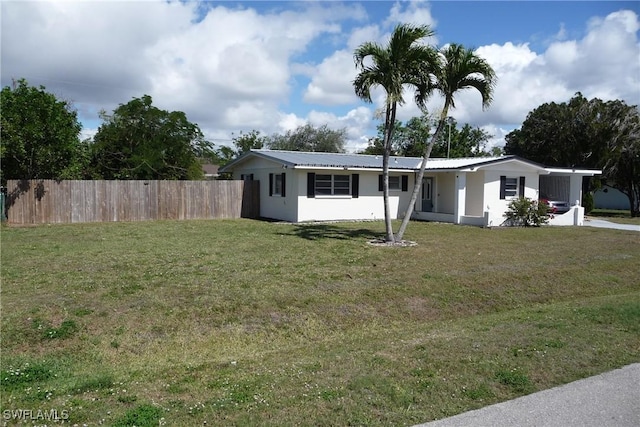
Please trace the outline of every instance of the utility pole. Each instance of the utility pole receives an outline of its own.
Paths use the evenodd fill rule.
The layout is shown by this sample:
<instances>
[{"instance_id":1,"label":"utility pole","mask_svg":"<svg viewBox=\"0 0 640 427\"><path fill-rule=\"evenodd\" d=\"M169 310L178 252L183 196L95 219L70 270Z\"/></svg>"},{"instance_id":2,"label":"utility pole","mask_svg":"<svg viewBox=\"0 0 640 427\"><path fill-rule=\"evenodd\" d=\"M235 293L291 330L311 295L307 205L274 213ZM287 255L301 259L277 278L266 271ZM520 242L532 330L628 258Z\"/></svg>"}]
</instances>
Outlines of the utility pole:
<instances>
[{"instance_id":1,"label":"utility pole","mask_svg":"<svg viewBox=\"0 0 640 427\"><path fill-rule=\"evenodd\" d=\"M451 125L453 122L453 117L449 116L448 118L447 116L448 130L448 136L447 155L447 159L450 158L450 154L451 134Z\"/></svg>"}]
</instances>

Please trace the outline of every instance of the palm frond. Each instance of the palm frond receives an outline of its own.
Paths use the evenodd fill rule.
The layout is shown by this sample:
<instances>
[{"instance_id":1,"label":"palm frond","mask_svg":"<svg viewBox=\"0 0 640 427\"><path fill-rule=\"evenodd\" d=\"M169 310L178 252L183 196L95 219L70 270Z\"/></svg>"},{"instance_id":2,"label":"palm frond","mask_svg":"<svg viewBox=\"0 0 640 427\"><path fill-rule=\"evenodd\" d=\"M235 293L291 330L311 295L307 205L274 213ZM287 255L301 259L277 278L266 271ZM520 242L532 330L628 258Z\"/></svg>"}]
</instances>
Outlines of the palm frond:
<instances>
[{"instance_id":1,"label":"palm frond","mask_svg":"<svg viewBox=\"0 0 640 427\"><path fill-rule=\"evenodd\" d=\"M387 103L404 104L403 93L406 85L413 86L416 91L416 101L422 106L433 87L432 81L438 64L437 51L432 47L419 44L420 40L435 33L427 26L413 26L405 24L401 24L394 29L388 45L384 47L372 42L365 42L354 51L354 61L357 68L361 71L353 82L356 95L367 102L371 102L371 89L377 86L383 87L387 96ZM368 58L370 62L366 64Z\"/></svg>"},{"instance_id":2,"label":"palm frond","mask_svg":"<svg viewBox=\"0 0 640 427\"><path fill-rule=\"evenodd\" d=\"M494 71L490 65L484 59L480 57L472 50L458 44L452 44L441 50L440 55L443 65L437 78L437 89L442 95L450 107L455 108L455 93L461 90L473 88L480 92L482 99L482 103L483 109L489 106L493 98L493 92L497 79Z\"/></svg>"}]
</instances>

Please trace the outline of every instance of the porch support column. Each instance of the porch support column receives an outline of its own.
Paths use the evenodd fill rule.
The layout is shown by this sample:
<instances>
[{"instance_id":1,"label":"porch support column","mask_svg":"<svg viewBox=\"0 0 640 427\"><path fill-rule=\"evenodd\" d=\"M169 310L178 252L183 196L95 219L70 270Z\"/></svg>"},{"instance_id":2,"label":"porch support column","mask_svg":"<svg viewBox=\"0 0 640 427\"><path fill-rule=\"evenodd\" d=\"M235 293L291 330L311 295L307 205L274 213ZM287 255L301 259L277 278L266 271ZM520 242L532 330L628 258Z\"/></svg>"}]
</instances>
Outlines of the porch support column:
<instances>
[{"instance_id":1,"label":"porch support column","mask_svg":"<svg viewBox=\"0 0 640 427\"><path fill-rule=\"evenodd\" d=\"M582 202L582 183L583 179L582 175L572 174L570 176L570 187L569 202L570 206L576 205L581 206Z\"/></svg>"},{"instance_id":2,"label":"porch support column","mask_svg":"<svg viewBox=\"0 0 640 427\"><path fill-rule=\"evenodd\" d=\"M462 216L465 215L466 209L466 172L457 172L455 182L455 193L454 216L454 224L460 224L462 220Z\"/></svg>"}]
</instances>

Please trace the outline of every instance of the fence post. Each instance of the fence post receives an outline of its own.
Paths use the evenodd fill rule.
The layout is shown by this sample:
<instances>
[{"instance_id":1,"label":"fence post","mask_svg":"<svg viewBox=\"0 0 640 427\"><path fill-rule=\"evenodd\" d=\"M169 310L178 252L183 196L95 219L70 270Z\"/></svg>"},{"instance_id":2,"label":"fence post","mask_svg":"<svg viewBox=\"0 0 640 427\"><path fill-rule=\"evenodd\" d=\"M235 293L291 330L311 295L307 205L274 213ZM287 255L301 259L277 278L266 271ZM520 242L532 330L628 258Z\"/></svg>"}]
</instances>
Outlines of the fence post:
<instances>
[{"instance_id":1,"label":"fence post","mask_svg":"<svg viewBox=\"0 0 640 427\"><path fill-rule=\"evenodd\" d=\"M6 188L1 186L0 191L0 219L1 221L5 221L7 220L6 211Z\"/></svg>"}]
</instances>

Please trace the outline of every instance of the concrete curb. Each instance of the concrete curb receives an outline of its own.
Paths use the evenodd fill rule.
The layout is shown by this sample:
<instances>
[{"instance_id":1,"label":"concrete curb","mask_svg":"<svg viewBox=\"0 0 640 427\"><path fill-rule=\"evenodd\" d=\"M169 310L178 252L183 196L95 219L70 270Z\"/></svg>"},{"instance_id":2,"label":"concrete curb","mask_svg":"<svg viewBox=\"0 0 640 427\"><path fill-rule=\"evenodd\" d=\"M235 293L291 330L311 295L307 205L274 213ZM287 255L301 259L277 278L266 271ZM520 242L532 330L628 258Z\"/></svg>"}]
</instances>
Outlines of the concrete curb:
<instances>
[{"instance_id":1,"label":"concrete curb","mask_svg":"<svg viewBox=\"0 0 640 427\"><path fill-rule=\"evenodd\" d=\"M552 427L565 427L569 426L594 427L612 426L619 427L640 427L640 362L619 369L525 396L516 399L460 414L452 417L418 425L422 427L510 426L529 427L537 426Z\"/></svg>"}]
</instances>

